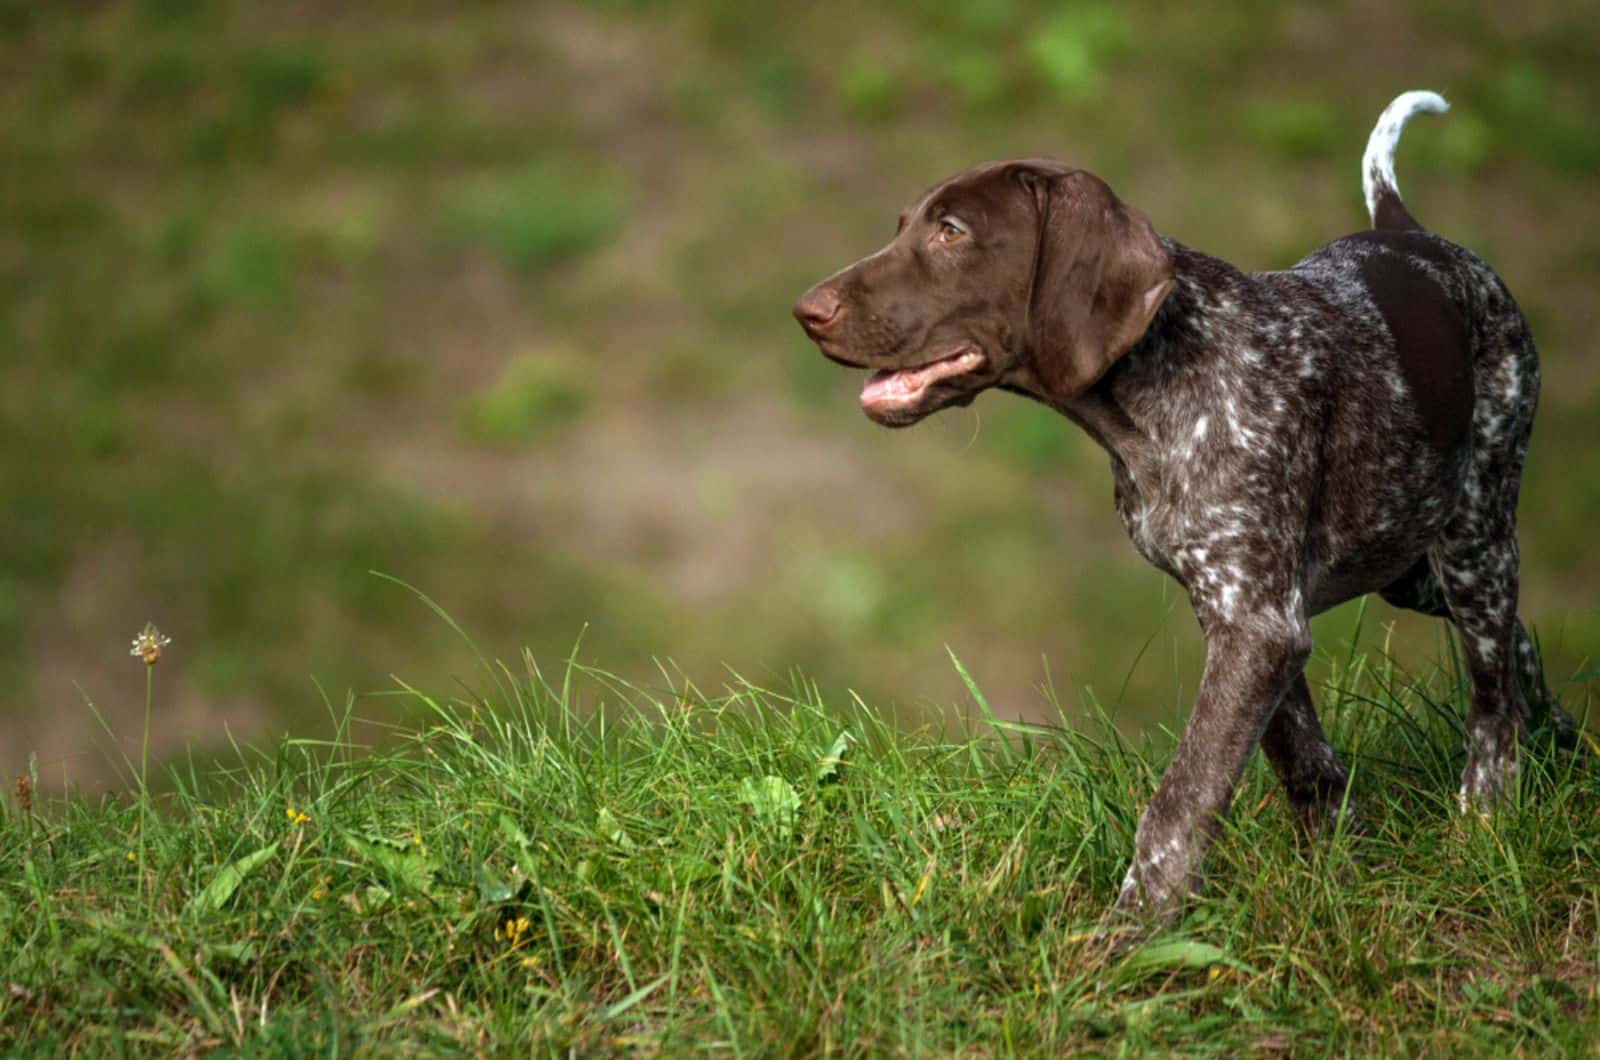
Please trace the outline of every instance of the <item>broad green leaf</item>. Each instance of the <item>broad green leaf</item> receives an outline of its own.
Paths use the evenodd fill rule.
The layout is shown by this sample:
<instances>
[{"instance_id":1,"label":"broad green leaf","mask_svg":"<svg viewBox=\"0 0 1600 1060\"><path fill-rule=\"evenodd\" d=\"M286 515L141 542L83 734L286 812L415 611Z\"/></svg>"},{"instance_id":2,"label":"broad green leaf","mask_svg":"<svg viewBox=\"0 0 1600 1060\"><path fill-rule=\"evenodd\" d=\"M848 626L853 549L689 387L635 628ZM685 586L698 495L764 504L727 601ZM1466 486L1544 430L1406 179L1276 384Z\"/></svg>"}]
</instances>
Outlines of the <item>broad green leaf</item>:
<instances>
[{"instance_id":1,"label":"broad green leaf","mask_svg":"<svg viewBox=\"0 0 1600 1060\"><path fill-rule=\"evenodd\" d=\"M529 850L533 844L516 820L508 814L502 812L498 817L498 828L503 838L523 850Z\"/></svg>"},{"instance_id":2,"label":"broad green leaf","mask_svg":"<svg viewBox=\"0 0 1600 1060\"><path fill-rule=\"evenodd\" d=\"M856 737L846 728L841 731L819 763L815 778L820 785L837 780L846 755L857 742Z\"/></svg>"},{"instance_id":3,"label":"broad green leaf","mask_svg":"<svg viewBox=\"0 0 1600 1060\"><path fill-rule=\"evenodd\" d=\"M757 818L765 825L779 829L785 835L792 833L801 803L800 798L788 781L778 776L768 775L760 778L751 777L743 778L739 791L740 799L751 808Z\"/></svg>"},{"instance_id":4,"label":"broad green leaf","mask_svg":"<svg viewBox=\"0 0 1600 1060\"><path fill-rule=\"evenodd\" d=\"M608 842L624 850L631 850L635 845L633 840L628 836L614 816L608 809L601 807L596 816L595 829L598 836Z\"/></svg>"},{"instance_id":5,"label":"broad green leaf","mask_svg":"<svg viewBox=\"0 0 1600 1060\"><path fill-rule=\"evenodd\" d=\"M476 881L480 901L487 905L494 905L510 901L516 893L514 888L502 880L486 865L480 865L476 870Z\"/></svg>"},{"instance_id":6,"label":"broad green leaf","mask_svg":"<svg viewBox=\"0 0 1600 1060\"><path fill-rule=\"evenodd\" d=\"M1231 967L1239 965L1222 948L1202 941L1181 939L1147 946L1130 957L1127 967L1136 969L1173 968L1199 969L1222 963Z\"/></svg>"},{"instance_id":7,"label":"broad green leaf","mask_svg":"<svg viewBox=\"0 0 1600 1060\"><path fill-rule=\"evenodd\" d=\"M434 875L438 867L431 857L417 843L407 843L380 836L361 836L346 834L345 839L348 846L370 864L383 871L390 880L404 885L407 889L424 894L428 893Z\"/></svg>"},{"instance_id":8,"label":"broad green leaf","mask_svg":"<svg viewBox=\"0 0 1600 1060\"><path fill-rule=\"evenodd\" d=\"M222 866L211 882L191 899L188 906L189 912L199 915L218 911L227 903L248 876L274 857L280 845L275 842Z\"/></svg>"},{"instance_id":9,"label":"broad green leaf","mask_svg":"<svg viewBox=\"0 0 1600 1060\"><path fill-rule=\"evenodd\" d=\"M513 858L517 867L525 877L532 879L538 875L534 854L533 843L523 829L511 815L502 812L498 817L498 828L502 837L514 847Z\"/></svg>"}]
</instances>

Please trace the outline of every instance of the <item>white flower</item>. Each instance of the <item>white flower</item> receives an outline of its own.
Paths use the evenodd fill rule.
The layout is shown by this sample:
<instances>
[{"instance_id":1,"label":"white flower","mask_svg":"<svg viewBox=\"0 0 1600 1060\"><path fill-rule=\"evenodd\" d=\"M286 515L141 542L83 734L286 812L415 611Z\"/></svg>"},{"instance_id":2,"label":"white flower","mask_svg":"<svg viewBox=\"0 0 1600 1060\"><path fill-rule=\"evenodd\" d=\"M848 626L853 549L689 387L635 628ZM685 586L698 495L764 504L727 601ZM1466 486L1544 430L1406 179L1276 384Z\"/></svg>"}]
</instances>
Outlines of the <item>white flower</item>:
<instances>
[{"instance_id":1,"label":"white flower","mask_svg":"<svg viewBox=\"0 0 1600 1060\"><path fill-rule=\"evenodd\" d=\"M141 658L147 666L152 666L161 658L162 650L171 643L171 638L164 635L152 624L147 624L143 630L133 639L130 655Z\"/></svg>"}]
</instances>

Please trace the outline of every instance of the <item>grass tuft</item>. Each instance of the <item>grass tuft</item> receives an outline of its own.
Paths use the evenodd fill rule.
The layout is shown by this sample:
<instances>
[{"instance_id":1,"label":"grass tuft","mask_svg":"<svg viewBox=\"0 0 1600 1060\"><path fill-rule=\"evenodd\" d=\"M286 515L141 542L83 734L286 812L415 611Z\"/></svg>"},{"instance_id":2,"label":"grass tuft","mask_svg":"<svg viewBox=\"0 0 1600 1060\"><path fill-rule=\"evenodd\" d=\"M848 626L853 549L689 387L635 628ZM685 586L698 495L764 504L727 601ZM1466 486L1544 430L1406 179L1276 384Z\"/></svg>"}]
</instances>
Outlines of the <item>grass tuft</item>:
<instances>
[{"instance_id":1,"label":"grass tuft","mask_svg":"<svg viewBox=\"0 0 1600 1060\"><path fill-rule=\"evenodd\" d=\"M692 1045L733 1053L1054 1053L1112 1048L1193 1052L1589 1052L1600 1035L1600 886L1592 869L1600 844L1595 757L1529 749L1520 799L1490 822L1452 812L1462 678L1447 670L1421 681L1355 655L1334 663L1325 712L1332 736L1354 761L1362 832L1297 838L1265 766L1253 761L1211 862L1209 890L1182 922L1131 955L1107 956L1092 935L1123 868L1138 811L1155 785L1164 756L1150 745L1130 746L1104 716L1081 726L1012 724L983 708L954 735L903 729L866 703L827 703L803 678L781 691L737 680L717 696L672 678L650 691L569 660L560 673L484 664L486 693L447 699L400 685L422 722L380 751L350 702L331 712L326 738L287 738L208 775L176 768L144 834L145 863L130 857L141 830L141 798L20 805L0 819L0 858L19 869L0 878L0 1039L7 1051L166 1052L232 1047L272 1050L682 1051Z\"/></svg>"}]
</instances>

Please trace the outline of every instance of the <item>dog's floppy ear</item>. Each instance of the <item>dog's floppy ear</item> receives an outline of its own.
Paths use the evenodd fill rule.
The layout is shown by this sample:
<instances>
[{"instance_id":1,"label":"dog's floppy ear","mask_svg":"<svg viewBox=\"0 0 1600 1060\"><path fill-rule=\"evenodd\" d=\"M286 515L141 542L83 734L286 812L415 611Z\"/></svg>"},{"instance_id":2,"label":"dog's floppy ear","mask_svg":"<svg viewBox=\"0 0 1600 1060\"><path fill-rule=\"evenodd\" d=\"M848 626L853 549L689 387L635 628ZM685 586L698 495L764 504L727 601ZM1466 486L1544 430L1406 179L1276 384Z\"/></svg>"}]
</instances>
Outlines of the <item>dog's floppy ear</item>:
<instances>
[{"instance_id":1,"label":"dog's floppy ear","mask_svg":"<svg viewBox=\"0 0 1600 1060\"><path fill-rule=\"evenodd\" d=\"M1029 310L1028 343L1036 374L1052 396L1074 398L1094 384L1144 333L1174 283L1172 260L1143 213L1121 202L1101 179L1081 170L1044 171L1023 168L1017 177L1033 195L1038 213L1039 232Z\"/></svg>"}]
</instances>

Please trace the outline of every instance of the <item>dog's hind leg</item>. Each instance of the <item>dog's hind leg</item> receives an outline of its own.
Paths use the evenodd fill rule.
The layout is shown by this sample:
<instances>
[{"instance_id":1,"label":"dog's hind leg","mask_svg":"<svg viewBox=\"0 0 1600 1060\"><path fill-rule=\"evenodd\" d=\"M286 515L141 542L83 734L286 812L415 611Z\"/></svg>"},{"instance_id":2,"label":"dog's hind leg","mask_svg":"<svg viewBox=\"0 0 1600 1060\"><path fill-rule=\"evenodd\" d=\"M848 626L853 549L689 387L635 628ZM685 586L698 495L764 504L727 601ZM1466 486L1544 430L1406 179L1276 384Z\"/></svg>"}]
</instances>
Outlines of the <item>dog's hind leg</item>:
<instances>
[{"instance_id":1,"label":"dog's hind leg","mask_svg":"<svg viewBox=\"0 0 1600 1060\"><path fill-rule=\"evenodd\" d=\"M1561 706L1546 682L1541 661L1530 634L1521 619L1517 618L1514 624L1514 648L1519 683L1535 729L1547 728L1559 746L1569 747L1577 745L1577 724ZM1451 618L1443 590L1427 559L1423 557L1405 573L1380 591L1380 597L1393 606L1436 617Z\"/></svg>"},{"instance_id":2,"label":"dog's hind leg","mask_svg":"<svg viewBox=\"0 0 1600 1060\"><path fill-rule=\"evenodd\" d=\"M1516 616L1519 579L1516 510L1521 476L1539 388L1537 353L1523 318L1502 288L1485 287L1481 325L1474 337L1474 405L1469 456L1456 509L1426 555L1452 619L1460 630L1473 688L1466 720L1466 762L1459 791L1463 806L1483 810L1513 790L1517 775L1519 739L1528 728L1530 714L1522 683L1526 634Z\"/></svg>"},{"instance_id":3,"label":"dog's hind leg","mask_svg":"<svg viewBox=\"0 0 1600 1060\"><path fill-rule=\"evenodd\" d=\"M1302 672L1284 693L1261 738L1261 748L1282 785L1298 825L1311 832L1338 813L1350 777L1325 737L1313 704L1305 677Z\"/></svg>"},{"instance_id":4,"label":"dog's hind leg","mask_svg":"<svg viewBox=\"0 0 1600 1060\"><path fill-rule=\"evenodd\" d=\"M1463 535L1445 539L1432 552L1454 622L1458 626L1472 682L1471 700L1466 719L1466 763L1462 774L1460 796L1463 808L1487 809L1514 790L1518 767L1518 744L1528 725L1530 712L1519 681L1516 642L1517 551L1512 523L1505 517L1490 535Z\"/></svg>"},{"instance_id":5,"label":"dog's hind leg","mask_svg":"<svg viewBox=\"0 0 1600 1060\"><path fill-rule=\"evenodd\" d=\"M1531 712L1531 722L1535 732L1545 729L1558 746L1569 749L1578 746L1578 724L1562 706L1547 684L1541 659L1529 633L1520 618L1515 623L1517 665L1520 683Z\"/></svg>"}]
</instances>

